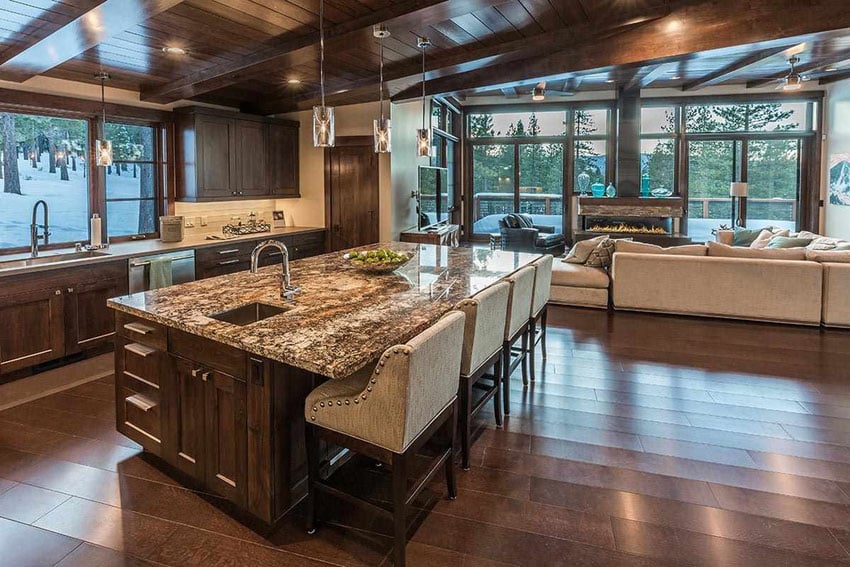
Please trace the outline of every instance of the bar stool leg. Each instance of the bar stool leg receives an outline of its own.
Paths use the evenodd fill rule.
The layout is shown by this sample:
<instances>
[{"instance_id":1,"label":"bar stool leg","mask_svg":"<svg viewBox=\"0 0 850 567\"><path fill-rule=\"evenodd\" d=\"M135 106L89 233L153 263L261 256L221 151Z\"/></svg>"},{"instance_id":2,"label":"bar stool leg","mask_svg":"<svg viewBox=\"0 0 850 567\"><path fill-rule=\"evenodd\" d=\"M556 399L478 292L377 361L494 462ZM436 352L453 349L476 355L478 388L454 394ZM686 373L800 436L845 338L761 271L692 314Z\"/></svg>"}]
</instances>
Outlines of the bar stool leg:
<instances>
[{"instance_id":1,"label":"bar stool leg","mask_svg":"<svg viewBox=\"0 0 850 567\"><path fill-rule=\"evenodd\" d=\"M528 343L528 329L522 334L521 348L520 350L522 373L523 385L526 386L528 385L528 367L527 363L528 359L527 355L529 350Z\"/></svg>"},{"instance_id":2,"label":"bar stool leg","mask_svg":"<svg viewBox=\"0 0 850 567\"><path fill-rule=\"evenodd\" d=\"M448 495L450 500L455 500L457 496L457 490L454 466L454 455L456 443L459 407L457 400L453 404L452 414L451 418L447 420L446 426L448 427L448 439L450 444L448 457L445 464L445 472L447 489Z\"/></svg>"},{"instance_id":3,"label":"bar stool leg","mask_svg":"<svg viewBox=\"0 0 850 567\"><path fill-rule=\"evenodd\" d=\"M506 416L510 414L510 368L511 364L510 360L511 354L510 342L505 341L503 344L501 365L502 363L502 377L503 399L504 408L503 411Z\"/></svg>"},{"instance_id":4,"label":"bar stool leg","mask_svg":"<svg viewBox=\"0 0 850 567\"><path fill-rule=\"evenodd\" d=\"M501 401L502 399L501 382L502 368L501 355L494 365L493 376L495 392L494 397L494 408L496 425L499 429L503 426L502 417L502 405Z\"/></svg>"},{"instance_id":5,"label":"bar stool leg","mask_svg":"<svg viewBox=\"0 0 850 567\"><path fill-rule=\"evenodd\" d=\"M405 566L406 532L406 509L407 487L406 462L404 455L394 454L392 458L393 476L393 512L394 534L394 566L401 567Z\"/></svg>"},{"instance_id":6,"label":"bar stool leg","mask_svg":"<svg viewBox=\"0 0 850 567\"><path fill-rule=\"evenodd\" d=\"M316 509L317 505L316 482L318 481L319 469L319 441L313 426L308 423L305 428L306 430L306 445L308 476L307 515L307 533L311 535L316 532Z\"/></svg>"},{"instance_id":7,"label":"bar stool leg","mask_svg":"<svg viewBox=\"0 0 850 567\"><path fill-rule=\"evenodd\" d=\"M537 322L537 318L532 318L530 321L530 327L528 331L529 351L528 353L529 357L529 365L530 381L535 382L535 361Z\"/></svg>"},{"instance_id":8,"label":"bar stool leg","mask_svg":"<svg viewBox=\"0 0 850 567\"><path fill-rule=\"evenodd\" d=\"M545 360L547 356L546 346L547 324L548 309L548 305L545 305L542 311L541 320L542 333L541 340L542 356Z\"/></svg>"},{"instance_id":9,"label":"bar stool leg","mask_svg":"<svg viewBox=\"0 0 850 567\"><path fill-rule=\"evenodd\" d=\"M470 380L465 377L461 377L461 383L459 401L461 440L462 466L463 470L469 470L470 466L470 446L471 428L470 419L472 411L472 389Z\"/></svg>"}]
</instances>

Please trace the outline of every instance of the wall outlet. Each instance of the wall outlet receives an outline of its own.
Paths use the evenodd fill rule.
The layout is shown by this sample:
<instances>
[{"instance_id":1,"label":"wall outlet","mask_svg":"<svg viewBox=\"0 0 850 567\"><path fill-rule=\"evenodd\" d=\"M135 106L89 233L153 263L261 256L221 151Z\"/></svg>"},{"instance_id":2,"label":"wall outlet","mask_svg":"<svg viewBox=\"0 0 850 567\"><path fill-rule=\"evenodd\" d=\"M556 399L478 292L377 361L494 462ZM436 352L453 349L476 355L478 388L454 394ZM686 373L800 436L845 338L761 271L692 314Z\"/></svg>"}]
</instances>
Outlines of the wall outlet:
<instances>
[{"instance_id":1,"label":"wall outlet","mask_svg":"<svg viewBox=\"0 0 850 567\"><path fill-rule=\"evenodd\" d=\"M201 218L200 216L200 225L203 226L207 226L208 224L208 219L206 216L202 216Z\"/></svg>"},{"instance_id":2,"label":"wall outlet","mask_svg":"<svg viewBox=\"0 0 850 567\"><path fill-rule=\"evenodd\" d=\"M184 227L187 228L193 228L195 225L193 219L190 217L185 217L184 220Z\"/></svg>"}]
</instances>

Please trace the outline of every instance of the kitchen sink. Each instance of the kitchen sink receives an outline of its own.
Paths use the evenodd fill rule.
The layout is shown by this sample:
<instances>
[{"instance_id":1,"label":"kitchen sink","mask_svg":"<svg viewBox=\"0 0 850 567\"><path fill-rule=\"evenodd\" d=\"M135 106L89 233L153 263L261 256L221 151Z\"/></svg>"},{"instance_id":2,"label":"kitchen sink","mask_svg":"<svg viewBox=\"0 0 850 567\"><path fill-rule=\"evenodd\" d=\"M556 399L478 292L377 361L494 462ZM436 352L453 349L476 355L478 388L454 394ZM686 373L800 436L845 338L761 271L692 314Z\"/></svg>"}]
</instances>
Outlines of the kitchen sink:
<instances>
[{"instance_id":1,"label":"kitchen sink","mask_svg":"<svg viewBox=\"0 0 850 567\"><path fill-rule=\"evenodd\" d=\"M82 251L60 254L56 254L40 256L35 258L28 258L5 261L0 261L0 269L19 268L29 267L41 265L100 257L109 255L105 252L93 251Z\"/></svg>"},{"instance_id":2,"label":"kitchen sink","mask_svg":"<svg viewBox=\"0 0 850 567\"><path fill-rule=\"evenodd\" d=\"M229 310L209 315L210 318L231 324L242 326L258 322L285 312L291 308L274 305L258 302L252 302Z\"/></svg>"}]
</instances>

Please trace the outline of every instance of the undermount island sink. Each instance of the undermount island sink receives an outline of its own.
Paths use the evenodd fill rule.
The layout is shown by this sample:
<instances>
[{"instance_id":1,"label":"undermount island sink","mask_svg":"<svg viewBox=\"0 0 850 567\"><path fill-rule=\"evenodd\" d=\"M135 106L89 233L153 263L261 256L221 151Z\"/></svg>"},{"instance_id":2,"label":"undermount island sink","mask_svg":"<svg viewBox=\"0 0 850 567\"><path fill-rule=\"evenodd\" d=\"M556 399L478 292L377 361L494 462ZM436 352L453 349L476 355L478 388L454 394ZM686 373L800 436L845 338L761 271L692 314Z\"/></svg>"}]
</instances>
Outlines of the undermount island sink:
<instances>
[{"instance_id":1,"label":"undermount island sink","mask_svg":"<svg viewBox=\"0 0 850 567\"><path fill-rule=\"evenodd\" d=\"M208 317L224 322L235 325L243 326L258 322L263 320L288 311L292 307L284 307L258 302L252 302L229 310L209 315Z\"/></svg>"},{"instance_id":2,"label":"undermount island sink","mask_svg":"<svg viewBox=\"0 0 850 567\"><path fill-rule=\"evenodd\" d=\"M46 255L33 258L28 258L5 261L0 261L0 269L19 268L62 262L87 259L97 257L108 256L108 252L90 251L83 251L60 254Z\"/></svg>"}]
</instances>

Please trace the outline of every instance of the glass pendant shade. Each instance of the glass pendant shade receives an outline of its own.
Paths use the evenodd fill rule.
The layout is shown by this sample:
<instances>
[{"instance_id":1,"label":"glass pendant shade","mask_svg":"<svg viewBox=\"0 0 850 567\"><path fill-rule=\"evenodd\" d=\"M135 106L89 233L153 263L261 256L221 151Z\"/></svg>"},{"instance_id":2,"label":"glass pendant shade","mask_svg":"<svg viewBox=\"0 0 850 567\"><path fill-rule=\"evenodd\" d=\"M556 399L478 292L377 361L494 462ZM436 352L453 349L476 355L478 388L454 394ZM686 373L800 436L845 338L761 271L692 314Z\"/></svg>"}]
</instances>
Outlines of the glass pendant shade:
<instances>
[{"instance_id":1,"label":"glass pendant shade","mask_svg":"<svg viewBox=\"0 0 850 567\"><path fill-rule=\"evenodd\" d=\"M334 108L323 106L313 106L313 141L314 147L333 147L335 143L335 127Z\"/></svg>"},{"instance_id":2,"label":"glass pendant shade","mask_svg":"<svg viewBox=\"0 0 850 567\"><path fill-rule=\"evenodd\" d=\"M421 129L417 129L417 155L420 157L431 157L431 134L430 129L423 128Z\"/></svg>"},{"instance_id":3,"label":"glass pendant shade","mask_svg":"<svg viewBox=\"0 0 850 567\"><path fill-rule=\"evenodd\" d=\"M113 151L112 142L108 140L96 140L96 166L103 167L111 166L113 163Z\"/></svg>"},{"instance_id":4,"label":"glass pendant shade","mask_svg":"<svg viewBox=\"0 0 850 567\"><path fill-rule=\"evenodd\" d=\"M373 120L374 151L377 153L391 153L391 136L392 132L391 127L391 120L386 118Z\"/></svg>"}]
</instances>

